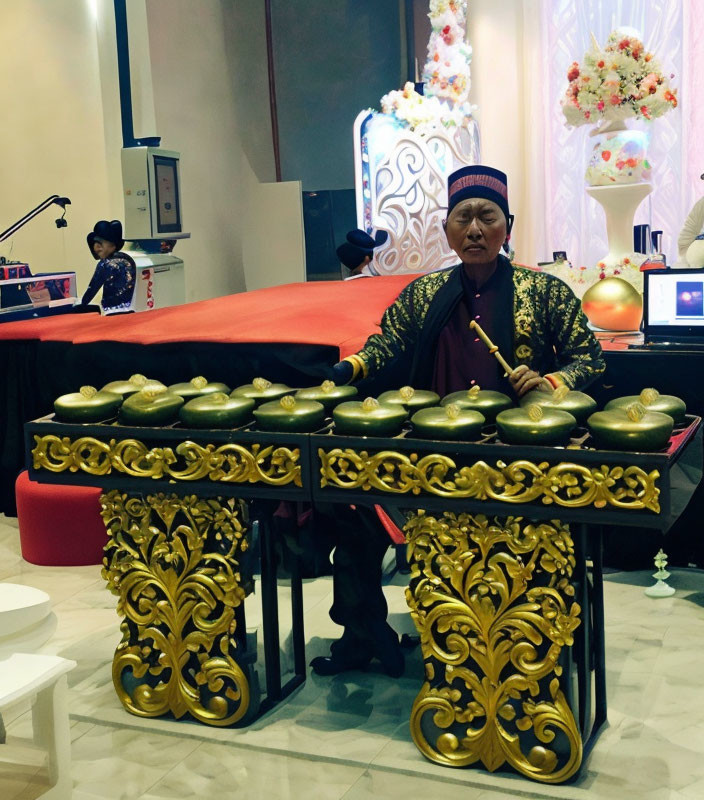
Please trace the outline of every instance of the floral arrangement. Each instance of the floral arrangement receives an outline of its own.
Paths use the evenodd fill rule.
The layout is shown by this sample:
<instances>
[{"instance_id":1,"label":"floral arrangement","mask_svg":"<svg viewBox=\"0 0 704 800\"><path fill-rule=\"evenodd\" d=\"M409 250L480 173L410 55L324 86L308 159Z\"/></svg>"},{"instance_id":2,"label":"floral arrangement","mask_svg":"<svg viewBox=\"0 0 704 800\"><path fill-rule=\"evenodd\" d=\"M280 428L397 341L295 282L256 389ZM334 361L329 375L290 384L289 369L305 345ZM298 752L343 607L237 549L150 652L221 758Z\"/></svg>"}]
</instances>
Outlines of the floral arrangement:
<instances>
[{"instance_id":1,"label":"floral arrangement","mask_svg":"<svg viewBox=\"0 0 704 800\"><path fill-rule=\"evenodd\" d=\"M442 102L436 97L430 97L422 95L415 91L413 83L407 82L402 90L395 90L381 97L381 111L386 114L392 114L403 124L421 134L441 125L445 127L460 126L470 114L472 110L469 104L450 106Z\"/></svg>"},{"instance_id":2,"label":"floral arrangement","mask_svg":"<svg viewBox=\"0 0 704 800\"><path fill-rule=\"evenodd\" d=\"M600 47L592 35L593 45L584 57L583 63L573 62L567 72L568 86L561 104L567 125L577 126L605 120L609 122L635 117L651 120L664 114L677 106L677 90L671 88L668 77L664 75L653 54L647 51L640 39L626 31L618 30L611 33L604 48Z\"/></svg>"},{"instance_id":3,"label":"floral arrangement","mask_svg":"<svg viewBox=\"0 0 704 800\"><path fill-rule=\"evenodd\" d=\"M467 0L430 0L430 10L428 15L431 21L432 32L428 45L428 58L423 73L425 88L423 96L416 91L413 83L407 82L402 89L390 92L380 99L382 113L394 115L399 122L422 135L440 126L448 128L463 125L472 116L473 108L469 103L471 47L465 43Z\"/></svg>"},{"instance_id":4,"label":"floral arrangement","mask_svg":"<svg viewBox=\"0 0 704 800\"><path fill-rule=\"evenodd\" d=\"M443 99L453 104L462 104L468 101L470 86L470 66L472 48L464 42L466 21L467 0L430 0L429 16L432 30L428 45L428 56L423 73L426 95Z\"/></svg>"}]
</instances>

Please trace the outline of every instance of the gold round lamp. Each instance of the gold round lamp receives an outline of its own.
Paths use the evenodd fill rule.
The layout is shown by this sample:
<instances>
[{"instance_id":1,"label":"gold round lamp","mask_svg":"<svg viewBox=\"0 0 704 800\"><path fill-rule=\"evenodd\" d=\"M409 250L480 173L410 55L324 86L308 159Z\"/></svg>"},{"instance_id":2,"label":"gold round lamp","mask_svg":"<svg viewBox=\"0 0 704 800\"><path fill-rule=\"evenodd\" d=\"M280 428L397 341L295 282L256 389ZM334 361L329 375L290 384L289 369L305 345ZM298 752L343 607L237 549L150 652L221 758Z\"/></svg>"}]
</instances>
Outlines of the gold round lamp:
<instances>
[{"instance_id":1,"label":"gold round lamp","mask_svg":"<svg viewBox=\"0 0 704 800\"><path fill-rule=\"evenodd\" d=\"M374 398L369 397L362 401L348 401L340 404L333 411L333 416L336 434L367 436L394 436L399 433L404 422L409 414L401 403L381 403Z\"/></svg>"},{"instance_id":2,"label":"gold round lamp","mask_svg":"<svg viewBox=\"0 0 704 800\"><path fill-rule=\"evenodd\" d=\"M229 394L230 388L223 383L216 382L210 383L204 376L197 376L186 382L173 384L168 387L169 391L182 397L186 400L208 394L222 393Z\"/></svg>"},{"instance_id":3,"label":"gold round lamp","mask_svg":"<svg viewBox=\"0 0 704 800\"><path fill-rule=\"evenodd\" d=\"M77 392L63 395L55 400L54 405L56 419L61 422L86 423L91 423L104 421L114 416L121 404L123 399L121 394L104 390L98 391L93 386L84 386Z\"/></svg>"},{"instance_id":4,"label":"gold round lamp","mask_svg":"<svg viewBox=\"0 0 704 800\"><path fill-rule=\"evenodd\" d=\"M240 386L236 388L232 391L230 396L235 397L243 396L253 399L257 405L280 399L284 396L291 393L293 390L285 384L273 383L265 378L257 377L251 383Z\"/></svg>"},{"instance_id":5,"label":"gold round lamp","mask_svg":"<svg viewBox=\"0 0 704 800\"><path fill-rule=\"evenodd\" d=\"M145 389L152 390L167 387L161 382L153 379L149 379L143 375L138 373L133 375L127 380L118 380L110 382L103 387L101 391L106 391L116 393L125 397Z\"/></svg>"},{"instance_id":6,"label":"gold round lamp","mask_svg":"<svg viewBox=\"0 0 704 800\"><path fill-rule=\"evenodd\" d=\"M455 392L444 397L441 402L442 407L454 403L463 409L476 411L483 415L488 423L493 423L499 413L510 408L514 405L512 400L503 393L491 390L483 390L476 384L468 390Z\"/></svg>"},{"instance_id":7,"label":"gold round lamp","mask_svg":"<svg viewBox=\"0 0 704 800\"><path fill-rule=\"evenodd\" d=\"M578 423L583 423L589 415L597 411L597 403L593 398L582 392L571 390L566 385L560 385L553 391L541 391L535 390L526 394L519 402L522 407L534 404L546 408L552 408L566 411L574 416Z\"/></svg>"},{"instance_id":8,"label":"gold round lamp","mask_svg":"<svg viewBox=\"0 0 704 800\"><path fill-rule=\"evenodd\" d=\"M437 405L440 401L440 397L437 393L427 390L419 390L409 386L405 386L398 390L387 391L381 394L378 399L380 403L401 405L411 413L419 409Z\"/></svg>"},{"instance_id":9,"label":"gold round lamp","mask_svg":"<svg viewBox=\"0 0 704 800\"><path fill-rule=\"evenodd\" d=\"M333 381L327 380L318 386L308 387L300 389L295 393L296 400L312 400L321 403L325 408L326 412L331 412L334 407L342 402L351 400L357 396L357 388L350 385L336 385Z\"/></svg>"},{"instance_id":10,"label":"gold round lamp","mask_svg":"<svg viewBox=\"0 0 704 800\"><path fill-rule=\"evenodd\" d=\"M582 309L589 320L595 327L610 331L634 331L639 329L641 323L643 310L642 295L628 282L618 277L609 277L599 281L587 290L582 299Z\"/></svg>"},{"instance_id":11,"label":"gold round lamp","mask_svg":"<svg viewBox=\"0 0 704 800\"><path fill-rule=\"evenodd\" d=\"M594 413L588 418L588 426L598 448L613 450L648 452L660 450L666 446L670 438L674 423L672 417L665 413L647 410L641 402L634 402L627 406Z\"/></svg>"},{"instance_id":12,"label":"gold round lamp","mask_svg":"<svg viewBox=\"0 0 704 800\"><path fill-rule=\"evenodd\" d=\"M311 432L317 430L323 426L325 413L324 406L317 401L296 399L293 395L288 394L279 399L265 403L256 408L253 413L260 428L266 431L272 431Z\"/></svg>"},{"instance_id":13,"label":"gold round lamp","mask_svg":"<svg viewBox=\"0 0 704 800\"><path fill-rule=\"evenodd\" d=\"M497 428L501 441L509 444L520 445L563 445L568 441L570 433L576 425L576 420L573 415L568 412L553 408L543 407L534 404L526 407L508 409L499 413L496 419Z\"/></svg>"},{"instance_id":14,"label":"gold round lamp","mask_svg":"<svg viewBox=\"0 0 704 800\"><path fill-rule=\"evenodd\" d=\"M252 411L255 406L255 402L252 398L240 397L229 397L225 392L214 392L192 398L182 406L179 412L179 418L184 426L192 428L206 429L233 428L246 424L252 420Z\"/></svg>"},{"instance_id":15,"label":"gold round lamp","mask_svg":"<svg viewBox=\"0 0 704 800\"><path fill-rule=\"evenodd\" d=\"M165 387L154 389L144 389L126 398L120 409L118 418L120 423L125 425L146 426L160 426L169 425L177 419L178 413L184 402L183 398L168 391Z\"/></svg>"},{"instance_id":16,"label":"gold round lamp","mask_svg":"<svg viewBox=\"0 0 704 800\"><path fill-rule=\"evenodd\" d=\"M416 411L410 419L413 426L413 435L419 438L428 439L462 441L477 441L481 434L481 429L485 422L484 416L479 412L462 408L454 403L443 406L424 408Z\"/></svg>"},{"instance_id":17,"label":"gold round lamp","mask_svg":"<svg viewBox=\"0 0 704 800\"><path fill-rule=\"evenodd\" d=\"M608 402L605 407L606 411L621 409L626 409L634 403L641 403L647 411L664 413L670 416L676 424L684 422L686 413L686 405L683 400L675 396L662 394L653 388L646 388L641 391L639 395L616 398Z\"/></svg>"}]
</instances>

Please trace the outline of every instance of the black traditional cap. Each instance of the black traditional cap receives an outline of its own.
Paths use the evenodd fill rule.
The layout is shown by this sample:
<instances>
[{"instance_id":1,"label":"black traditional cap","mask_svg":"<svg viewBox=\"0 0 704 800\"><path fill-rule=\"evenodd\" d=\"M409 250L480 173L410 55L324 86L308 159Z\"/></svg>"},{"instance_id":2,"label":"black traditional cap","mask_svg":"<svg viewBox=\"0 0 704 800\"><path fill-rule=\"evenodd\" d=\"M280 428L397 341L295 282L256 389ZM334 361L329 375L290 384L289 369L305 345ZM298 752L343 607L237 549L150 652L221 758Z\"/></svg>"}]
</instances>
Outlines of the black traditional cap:
<instances>
[{"instance_id":1,"label":"black traditional cap","mask_svg":"<svg viewBox=\"0 0 704 800\"><path fill-rule=\"evenodd\" d=\"M460 168L448 177L448 216L456 204L465 199L479 197L492 201L500 207L508 222L510 217L509 210L507 186L507 177L504 172L484 165L473 165Z\"/></svg>"},{"instance_id":2,"label":"black traditional cap","mask_svg":"<svg viewBox=\"0 0 704 800\"><path fill-rule=\"evenodd\" d=\"M377 231L373 237L361 229L356 229L348 232L346 237L347 241L340 246L336 250L338 257L343 264L350 269L357 268L366 257L372 257L374 248L381 246L388 240L388 232L381 230Z\"/></svg>"},{"instance_id":3,"label":"black traditional cap","mask_svg":"<svg viewBox=\"0 0 704 800\"><path fill-rule=\"evenodd\" d=\"M108 220L99 220L95 225L93 231L93 241L96 239L101 239L115 244L118 250L122 248L124 242L121 222L118 220L106 221ZM92 250L92 243L89 238L89 244Z\"/></svg>"}]
</instances>

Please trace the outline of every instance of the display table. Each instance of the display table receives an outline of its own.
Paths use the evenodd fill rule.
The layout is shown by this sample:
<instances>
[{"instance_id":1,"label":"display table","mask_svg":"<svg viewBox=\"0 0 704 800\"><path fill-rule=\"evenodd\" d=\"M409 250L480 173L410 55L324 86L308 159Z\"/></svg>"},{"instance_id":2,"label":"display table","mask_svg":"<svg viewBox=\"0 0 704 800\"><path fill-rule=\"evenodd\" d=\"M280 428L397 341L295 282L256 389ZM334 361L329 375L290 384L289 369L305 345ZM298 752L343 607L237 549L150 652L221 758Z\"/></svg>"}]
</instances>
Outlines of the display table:
<instances>
[{"instance_id":1,"label":"display table","mask_svg":"<svg viewBox=\"0 0 704 800\"><path fill-rule=\"evenodd\" d=\"M140 372L170 384L201 374L232 386L248 382L256 375L275 378L293 386L318 382L323 367L357 350L377 328L383 312L414 275L282 286L143 313L110 318L97 315L74 315L0 325L0 483L0 512L15 513L14 481L23 467L22 424L52 411L53 399L88 383L99 385ZM629 350L627 344L638 344L643 339L606 334L600 337L608 371L587 390L602 404L613 397L632 394L647 386L682 397L691 413L704 416L704 352ZM699 489L682 518L673 528L665 545L672 564L704 566L704 539L690 536L695 523L704 516L704 490ZM625 568L648 568L661 543L656 534L634 535L616 561Z\"/></svg>"},{"instance_id":2,"label":"display table","mask_svg":"<svg viewBox=\"0 0 704 800\"><path fill-rule=\"evenodd\" d=\"M328 428L316 434L271 434L248 428L227 431L61 424L48 417L25 425L28 464L32 480L103 486L102 514L109 536L102 576L118 599L123 635L113 661L113 682L124 708L139 716L186 715L211 726L249 722L261 709L249 678L251 658L244 635L244 604L252 585L244 559L249 546L247 517L263 523L262 582L268 709L284 695L279 681L275 562L267 524L274 499L392 506L405 510L411 572L407 598L423 649L425 680L411 712L411 733L420 752L435 763L460 767L480 764L491 771L504 767L541 782L562 783L576 776L606 717L601 538L602 525L667 530L688 502L702 475L701 418L688 417L663 452L646 454L596 450L585 434L568 447L519 447L502 444L488 427L479 443L441 442L413 439L408 433L392 439L336 436ZM292 613L297 685L304 677L301 586L294 574Z\"/></svg>"}]
</instances>

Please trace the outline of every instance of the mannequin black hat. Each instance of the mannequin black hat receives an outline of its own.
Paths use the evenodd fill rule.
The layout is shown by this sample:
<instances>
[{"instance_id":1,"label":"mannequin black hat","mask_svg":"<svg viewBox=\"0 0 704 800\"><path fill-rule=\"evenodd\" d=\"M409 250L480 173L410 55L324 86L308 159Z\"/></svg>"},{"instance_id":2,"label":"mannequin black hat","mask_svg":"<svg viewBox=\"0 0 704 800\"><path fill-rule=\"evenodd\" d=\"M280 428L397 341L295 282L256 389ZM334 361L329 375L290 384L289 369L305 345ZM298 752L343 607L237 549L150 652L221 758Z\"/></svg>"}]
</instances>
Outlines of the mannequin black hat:
<instances>
[{"instance_id":1,"label":"mannequin black hat","mask_svg":"<svg viewBox=\"0 0 704 800\"><path fill-rule=\"evenodd\" d=\"M373 237L364 231L359 229L355 229L347 233L346 237L347 241L340 246L336 250L338 257L343 264L350 269L357 268L366 257L372 257L374 248L381 246L388 240L388 232L381 230L377 231Z\"/></svg>"},{"instance_id":2,"label":"mannequin black hat","mask_svg":"<svg viewBox=\"0 0 704 800\"><path fill-rule=\"evenodd\" d=\"M117 220L108 221L106 220L99 220L95 225L93 231L93 240L100 239L107 241L115 245L119 251L122 247L124 243L121 221ZM89 242L92 250L92 243Z\"/></svg>"}]
</instances>

